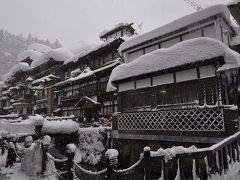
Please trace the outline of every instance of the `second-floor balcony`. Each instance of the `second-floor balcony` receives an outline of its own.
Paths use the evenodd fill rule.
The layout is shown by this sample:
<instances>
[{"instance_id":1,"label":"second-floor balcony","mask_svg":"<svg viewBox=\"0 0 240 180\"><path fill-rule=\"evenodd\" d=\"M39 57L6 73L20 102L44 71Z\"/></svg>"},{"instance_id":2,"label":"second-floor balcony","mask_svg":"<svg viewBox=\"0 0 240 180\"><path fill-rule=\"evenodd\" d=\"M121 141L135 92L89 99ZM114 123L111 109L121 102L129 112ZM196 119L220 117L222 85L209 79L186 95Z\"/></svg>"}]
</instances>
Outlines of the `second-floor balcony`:
<instances>
[{"instance_id":1,"label":"second-floor balcony","mask_svg":"<svg viewBox=\"0 0 240 180\"><path fill-rule=\"evenodd\" d=\"M206 107L200 106L194 106L191 108L174 107L174 109L170 109L166 110L158 109L147 111L126 112L122 113L118 113L113 115L113 137L119 139L151 140L173 141L178 142L212 143L220 141L223 138L237 131L239 126L238 115L238 111L236 106L229 106L225 107L215 106Z\"/></svg>"}]
</instances>

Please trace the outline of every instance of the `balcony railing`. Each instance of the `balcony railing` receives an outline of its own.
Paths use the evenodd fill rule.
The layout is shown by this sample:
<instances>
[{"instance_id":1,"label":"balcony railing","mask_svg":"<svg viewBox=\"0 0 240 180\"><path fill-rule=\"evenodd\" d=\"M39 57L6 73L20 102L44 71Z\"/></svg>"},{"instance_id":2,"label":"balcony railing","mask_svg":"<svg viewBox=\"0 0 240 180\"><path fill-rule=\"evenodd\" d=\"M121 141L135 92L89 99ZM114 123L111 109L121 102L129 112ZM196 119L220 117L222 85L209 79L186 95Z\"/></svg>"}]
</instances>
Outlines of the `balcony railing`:
<instances>
[{"instance_id":1,"label":"balcony railing","mask_svg":"<svg viewBox=\"0 0 240 180\"><path fill-rule=\"evenodd\" d=\"M152 130L173 131L219 131L217 132L225 131L223 108L216 108L202 109L198 109L188 109L161 111L143 112L123 113L117 114L118 124L118 130Z\"/></svg>"}]
</instances>

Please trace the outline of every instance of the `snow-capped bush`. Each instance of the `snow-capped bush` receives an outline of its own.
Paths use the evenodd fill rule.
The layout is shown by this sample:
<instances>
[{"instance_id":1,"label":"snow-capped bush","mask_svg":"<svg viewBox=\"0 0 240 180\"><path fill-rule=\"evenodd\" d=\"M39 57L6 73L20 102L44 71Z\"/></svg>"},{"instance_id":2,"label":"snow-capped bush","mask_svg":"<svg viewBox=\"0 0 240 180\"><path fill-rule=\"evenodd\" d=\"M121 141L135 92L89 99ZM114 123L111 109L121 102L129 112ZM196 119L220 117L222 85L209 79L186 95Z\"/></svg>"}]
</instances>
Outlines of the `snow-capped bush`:
<instances>
[{"instance_id":1,"label":"snow-capped bush","mask_svg":"<svg viewBox=\"0 0 240 180\"><path fill-rule=\"evenodd\" d=\"M104 144L104 135L106 132L107 131L103 128L81 128L78 130L79 138L79 145L78 145L75 157L75 161L80 162L82 162L90 164L95 165L99 163L101 159L105 149Z\"/></svg>"}]
</instances>

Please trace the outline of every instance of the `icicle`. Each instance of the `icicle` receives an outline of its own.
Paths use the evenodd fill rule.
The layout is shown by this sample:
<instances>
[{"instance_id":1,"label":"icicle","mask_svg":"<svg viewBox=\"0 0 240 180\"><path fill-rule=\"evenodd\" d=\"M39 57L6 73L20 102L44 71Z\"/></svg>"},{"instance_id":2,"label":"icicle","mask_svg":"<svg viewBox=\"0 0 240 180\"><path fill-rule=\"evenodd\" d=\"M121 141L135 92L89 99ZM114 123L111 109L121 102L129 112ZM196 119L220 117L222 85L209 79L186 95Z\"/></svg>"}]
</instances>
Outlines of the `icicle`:
<instances>
[{"instance_id":1,"label":"icicle","mask_svg":"<svg viewBox=\"0 0 240 180\"><path fill-rule=\"evenodd\" d=\"M178 167L176 176L174 180L181 180L180 175L180 162L178 158L177 164L178 162Z\"/></svg>"},{"instance_id":2,"label":"icicle","mask_svg":"<svg viewBox=\"0 0 240 180\"><path fill-rule=\"evenodd\" d=\"M201 179L197 176L196 169L196 163L194 158L193 160L193 165L192 170L193 180L199 180Z\"/></svg>"},{"instance_id":3,"label":"icicle","mask_svg":"<svg viewBox=\"0 0 240 180\"><path fill-rule=\"evenodd\" d=\"M164 172L162 168L161 175L161 177L157 180L164 180Z\"/></svg>"}]
</instances>

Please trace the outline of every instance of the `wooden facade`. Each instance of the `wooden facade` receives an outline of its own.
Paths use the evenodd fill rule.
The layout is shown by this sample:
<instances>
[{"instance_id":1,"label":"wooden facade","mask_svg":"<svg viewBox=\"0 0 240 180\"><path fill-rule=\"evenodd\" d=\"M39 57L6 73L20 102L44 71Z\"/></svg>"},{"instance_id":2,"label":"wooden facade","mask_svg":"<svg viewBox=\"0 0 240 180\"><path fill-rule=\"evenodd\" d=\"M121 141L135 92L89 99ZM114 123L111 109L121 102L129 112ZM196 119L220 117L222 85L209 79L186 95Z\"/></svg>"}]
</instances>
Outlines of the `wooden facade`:
<instances>
[{"instance_id":1,"label":"wooden facade","mask_svg":"<svg viewBox=\"0 0 240 180\"><path fill-rule=\"evenodd\" d=\"M63 71L65 80L61 84L61 82L55 86L57 93L58 91L56 102L57 100L57 109L61 109L61 112L56 112L56 114L67 116L74 114L82 123L86 118L86 122L97 121L101 118L107 118L111 117L112 113L116 111L117 106L116 101L116 95L113 93L107 93L106 88L109 77L113 69L118 65L122 63L119 55L117 49L124 40L120 38L117 38L106 46L91 52L85 56L80 58L77 62L67 64L62 66ZM82 71L88 67L89 67L93 73L89 76L72 81L69 81L71 72L78 68ZM89 102L81 103L77 103L85 96L92 100ZM96 104L91 102L96 101ZM75 76L77 77L80 73Z\"/></svg>"},{"instance_id":2,"label":"wooden facade","mask_svg":"<svg viewBox=\"0 0 240 180\"><path fill-rule=\"evenodd\" d=\"M124 79L115 82L118 86L118 112L122 112L114 115L113 120L113 135L115 139L156 140L164 141L181 142L210 143L214 143L231 134L237 131L239 126L238 113L239 102L238 85L238 70L236 69L226 72L216 73L217 68L224 63L223 57L217 57L203 62L180 66L166 70L143 75L132 78ZM156 77L164 77L169 80L169 76L165 74L170 74L173 78L172 82L162 84L157 84ZM144 79L146 87L137 87L138 83ZM188 75L188 79L180 79L182 72ZM212 69L212 73L207 76L205 69ZM189 76L190 72L195 72L196 76ZM125 86L130 81L134 86ZM164 79L158 78L159 83L164 82ZM126 89L121 88L123 84Z\"/></svg>"}]
</instances>

